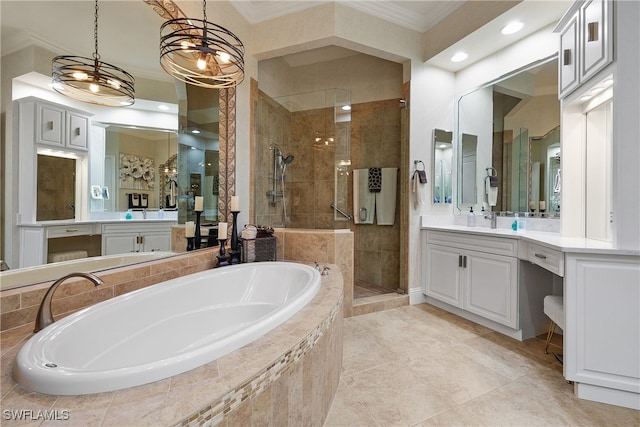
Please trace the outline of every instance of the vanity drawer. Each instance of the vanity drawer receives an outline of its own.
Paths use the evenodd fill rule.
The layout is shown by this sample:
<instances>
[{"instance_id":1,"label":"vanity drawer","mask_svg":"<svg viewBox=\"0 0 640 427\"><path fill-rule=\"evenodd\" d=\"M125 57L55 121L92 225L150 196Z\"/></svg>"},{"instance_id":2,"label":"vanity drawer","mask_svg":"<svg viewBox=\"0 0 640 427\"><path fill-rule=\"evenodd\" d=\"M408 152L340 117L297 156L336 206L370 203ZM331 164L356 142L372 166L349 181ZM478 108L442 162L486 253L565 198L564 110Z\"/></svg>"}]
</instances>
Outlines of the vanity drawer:
<instances>
[{"instance_id":1,"label":"vanity drawer","mask_svg":"<svg viewBox=\"0 0 640 427\"><path fill-rule=\"evenodd\" d=\"M88 235L93 234L93 228L91 224L68 224L70 225L52 226L47 227L47 238L54 238L75 236Z\"/></svg>"},{"instance_id":2,"label":"vanity drawer","mask_svg":"<svg viewBox=\"0 0 640 427\"><path fill-rule=\"evenodd\" d=\"M518 251L518 240L510 238L462 233L451 231L439 231L427 230L427 243L459 248L464 249L506 256L517 257Z\"/></svg>"},{"instance_id":3,"label":"vanity drawer","mask_svg":"<svg viewBox=\"0 0 640 427\"><path fill-rule=\"evenodd\" d=\"M532 263L552 272L557 275L563 277L564 275L564 257L562 252L543 246L533 243L528 243L528 260Z\"/></svg>"}]
</instances>

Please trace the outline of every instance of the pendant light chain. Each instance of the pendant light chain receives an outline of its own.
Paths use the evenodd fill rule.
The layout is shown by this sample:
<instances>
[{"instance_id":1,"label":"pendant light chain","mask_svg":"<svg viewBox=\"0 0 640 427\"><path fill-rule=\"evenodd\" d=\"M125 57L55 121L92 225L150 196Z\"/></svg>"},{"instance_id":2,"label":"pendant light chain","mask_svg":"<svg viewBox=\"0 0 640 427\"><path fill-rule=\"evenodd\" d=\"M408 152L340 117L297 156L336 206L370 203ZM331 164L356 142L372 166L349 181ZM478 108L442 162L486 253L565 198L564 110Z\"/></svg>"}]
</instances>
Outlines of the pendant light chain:
<instances>
[{"instance_id":1,"label":"pendant light chain","mask_svg":"<svg viewBox=\"0 0 640 427\"><path fill-rule=\"evenodd\" d=\"M100 56L98 52L98 11L99 9L98 4L98 0L96 0L95 3L94 24L94 41L95 51L93 55L93 59L99 60Z\"/></svg>"},{"instance_id":2,"label":"pendant light chain","mask_svg":"<svg viewBox=\"0 0 640 427\"><path fill-rule=\"evenodd\" d=\"M206 4L206 0L203 0L203 34L204 38L203 39L203 44L205 39L206 41L207 35L207 23Z\"/></svg>"}]
</instances>

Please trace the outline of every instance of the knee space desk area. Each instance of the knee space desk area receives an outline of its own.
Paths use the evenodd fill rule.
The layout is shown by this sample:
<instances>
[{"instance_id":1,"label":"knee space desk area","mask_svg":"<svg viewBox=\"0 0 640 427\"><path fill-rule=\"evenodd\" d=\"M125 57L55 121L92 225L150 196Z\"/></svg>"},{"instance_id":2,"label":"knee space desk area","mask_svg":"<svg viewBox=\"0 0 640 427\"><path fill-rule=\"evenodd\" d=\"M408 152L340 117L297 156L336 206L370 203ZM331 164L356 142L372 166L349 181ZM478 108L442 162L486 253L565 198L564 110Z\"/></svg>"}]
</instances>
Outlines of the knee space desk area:
<instances>
[{"instance_id":1,"label":"knee space desk area","mask_svg":"<svg viewBox=\"0 0 640 427\"><path fill-rule=\"evenodd\" d=\"M502 228L470 227L455 225L429 225L423 219L422 230L423 277L422 290L427 302L519 340L523 340L545 333L549 320L543 313L543 297L550 294L563 295L565 322L563 345L564 379L574 382L574 392L580 398L633 408L640 409L640 251L614 249L610 243L589 239L561 237L559 233L529 231L517 232Z\"/></svg>"}]
</instances>

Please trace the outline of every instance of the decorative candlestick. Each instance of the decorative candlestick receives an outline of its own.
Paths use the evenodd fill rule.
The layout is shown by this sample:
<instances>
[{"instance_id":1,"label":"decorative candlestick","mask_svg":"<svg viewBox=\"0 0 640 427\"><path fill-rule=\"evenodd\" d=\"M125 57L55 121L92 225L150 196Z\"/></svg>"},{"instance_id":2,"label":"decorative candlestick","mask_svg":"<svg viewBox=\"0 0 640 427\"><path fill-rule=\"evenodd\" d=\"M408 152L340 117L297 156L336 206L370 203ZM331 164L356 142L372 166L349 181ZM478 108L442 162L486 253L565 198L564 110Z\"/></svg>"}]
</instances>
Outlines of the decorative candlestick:
<instances>
[{"instance_id":1,"label":"decorative candlestick","mask_svg":"<svg viewBox=\"0 0 640 427\"><path fill-rule=\"evenodd\" d=\"M200 222L200 218L202 211L195 211L196 214L195 231L194 235L195 239L195 248L198 249L201 247L201 235Z\"/></svg>"},{"instance_id":2,"label":"decorative candlestick","mask_svg":"<svg viewBox=\"0 0 640 427\"><path fill-rule=\"evenodd\" d=\"M190 251L194 249L195 224L191 221L187 221L185 224L185 236L187 240L187 251Z\"/></svg>"},{"instance_id":3,"label":"decorative candlestick","mask_svg":"<svg viewBox=\"0 0 640 427\"><path fill-rule=\"evenodd\" d=\"M188 251L192 251L194 248L194 237L187 237L187 245L186 250Z\"/></svg>"},{"instance_id":4,"label":"decorative candlestick","mask_svg":"<svg viewBox=\"0 0 640 427\"><path fill-rule=\"evenodd\" d=\"M233 218L232 229L231 241L230 260L230 264L240 264L240 252L238 249L238 243L237 222L237 218L240 211L232 211Z\"/></svg>"},{"instance_id":5,"label":"decorative candlestick","mask_svg":"<svg viewBox=\"0 0 640 427\"><path fill-rule=\"evenodd\" d=\"M225 249L226 239L219 239L220 244L219 255L217 255L217 259L219 260L219 266L224 266L229 265L228 255L226 253Z\"/></svg>"}]
</instances>

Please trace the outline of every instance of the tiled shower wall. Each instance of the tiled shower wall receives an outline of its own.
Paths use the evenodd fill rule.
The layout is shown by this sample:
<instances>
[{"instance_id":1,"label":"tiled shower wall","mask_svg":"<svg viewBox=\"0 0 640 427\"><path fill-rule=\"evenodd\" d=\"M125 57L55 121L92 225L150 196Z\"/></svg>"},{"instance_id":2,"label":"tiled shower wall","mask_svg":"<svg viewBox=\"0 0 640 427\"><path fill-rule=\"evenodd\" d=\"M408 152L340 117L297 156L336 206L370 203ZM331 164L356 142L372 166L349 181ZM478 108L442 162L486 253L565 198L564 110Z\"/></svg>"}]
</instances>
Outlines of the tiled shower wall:
<instances>
[{"instance_id":1,"label":"tiled shower wall","mask_svg":"<svg viewBox=\"0 0 640 427\"><path fill-rule=\"evenodd\" d=\"M400 287L400 178L398 185L396 203L396 219L393 226L359 225L335 216L331 207L336 189L344 193L338 193L339 206L349 213L353 213L352 180L346 173L353 169L375 167L401 167L401 119L400 99L369 102L352 105L350 128L350 152L344 155L346 159L351 158L351 168L344 173L336 169L336 162L343 154L336 155L334 147L315 144L315 132L331 130L334 125L334 109L330 108L291 112L261 92L257 110L256 143L255 197L256 219L257 223L283 227L282 200L278 196L276 206L269 203L274 199L267 196L267 192L273 189L273 153L270 147L278 146L285 156L292 153L294 161L287 167L285 185L285 200L287 211L286 228L319 229L351 228L355 237L355 280L377 285L394 291ZM345 179L344 185L336 185L336 180ZM339 123L335 132L342 131ZM275 189L281 190L279 182Z\"/></svg>"},{"instance_id":2,"label":"tiled shower wall","mask_svg":"<svg viewBox=\"0 0 640 427\"><path fill-rule=\"evenodd\" d=\"M347 123L334 123L334 108L325 108L291 112L278 103L268 98L264 93L260 93L260 102L257 110L256 167L255 201L257 222L275 227L314 229L340 229L349 227L348 220L341 218L335 218L333 209L329 206L334 202L334 192L338 190L340 196L346 205L350 183L348 175L336 173L336 159L343 158L349 160L348 145L336 154L335 143L327 145L315 141L316 136L331 137L339 141L348 141L347 134L349 127ZM274 153L271 147L278 147L285 157L290 154L295 157L286 170L284 196L267 196L268 191L282 192L282 183L277 174L274 182ZM283 215L283 203L287 211L286 222Z\"/></svg>"}]
</instances>

